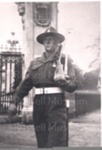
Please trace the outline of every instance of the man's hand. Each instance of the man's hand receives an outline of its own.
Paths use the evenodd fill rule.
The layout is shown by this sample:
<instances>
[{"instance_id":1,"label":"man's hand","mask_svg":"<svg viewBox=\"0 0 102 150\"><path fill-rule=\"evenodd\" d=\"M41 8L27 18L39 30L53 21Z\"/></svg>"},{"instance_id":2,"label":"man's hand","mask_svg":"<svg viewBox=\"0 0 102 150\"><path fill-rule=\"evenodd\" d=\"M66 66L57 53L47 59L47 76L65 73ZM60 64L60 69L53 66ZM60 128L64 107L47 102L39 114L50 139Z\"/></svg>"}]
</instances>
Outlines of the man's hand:
<instances>
[{"instance_id":1,"label":"man's hand","mask_svg":"<svg viewBox=\"0 0 102 150\"><path fill-rule=\"evenodd\" d=\"M59 80L55 80L55 81L58 85L63 86L67 84L67 83L66 79L57 79Z\"/></svg>"},{"instance_id":2,"label":"man's hand","mask_svg":"<svg viewBox=\"0 0 102 150\"><path fill-rule=\"evenodd\" d=\"M8 108L8 115L11 117L16 115L17 111L16 105L13 103L11 103Z\"/></svg>"},{"instance_id":3,"label":"man's hand","mask_svg":"<svg viewBox=\"0 0 102 150\"><path fill-rule=\"evenodd\" d=\"M71 78L69 76L65 74L65 79L68 80Z\"/></svg>"}]
</instances>

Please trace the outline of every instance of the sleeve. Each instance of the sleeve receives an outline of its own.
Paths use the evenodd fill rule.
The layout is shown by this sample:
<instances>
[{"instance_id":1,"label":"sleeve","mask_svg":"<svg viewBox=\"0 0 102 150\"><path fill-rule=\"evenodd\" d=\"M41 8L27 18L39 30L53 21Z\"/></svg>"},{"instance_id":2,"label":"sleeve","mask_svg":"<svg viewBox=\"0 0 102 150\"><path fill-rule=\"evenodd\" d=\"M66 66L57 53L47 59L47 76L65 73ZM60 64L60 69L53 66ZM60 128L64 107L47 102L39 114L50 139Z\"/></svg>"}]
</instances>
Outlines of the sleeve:
<instances>
[{"instance_id":1,"label":"sleeve","mask_svg":"<svg viewBox=\"0 0 102 150\"><path fill-rule=\"evenodd\" d=\"M33 86L30 75L30 73L32 62L31 63L26 73L25 77L21 82L17 88L13 96L13 100L16 105L23 99L24 96L25 98L26 94L27 96L29 92Z\"/></svg>"}]
</instances>

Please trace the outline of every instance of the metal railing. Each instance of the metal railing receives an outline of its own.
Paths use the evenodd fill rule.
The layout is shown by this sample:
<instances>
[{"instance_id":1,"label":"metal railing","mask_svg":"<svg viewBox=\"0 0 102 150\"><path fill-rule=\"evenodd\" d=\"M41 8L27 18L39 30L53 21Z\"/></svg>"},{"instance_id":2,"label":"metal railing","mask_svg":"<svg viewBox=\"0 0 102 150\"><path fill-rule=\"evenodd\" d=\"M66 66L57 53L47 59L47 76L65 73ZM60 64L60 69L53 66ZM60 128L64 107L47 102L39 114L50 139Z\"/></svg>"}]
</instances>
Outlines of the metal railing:
<instances>
[{"instance_id":1,"label":"metal railing","mask_svg":"<svg viewBox=\"0 0 102 150\"><path fill-rule=\"evenodd\" d=\"M22 70L23 58L23 54L20 52L4 51L0 53L0 114L6 114L8 109L8 107L10 104L11 103L13 94L16 88L19 84L22 79ZM20 103L17 109L19 113L21 109L23 104L21 103Z\"/></svg>"}]
</instances>

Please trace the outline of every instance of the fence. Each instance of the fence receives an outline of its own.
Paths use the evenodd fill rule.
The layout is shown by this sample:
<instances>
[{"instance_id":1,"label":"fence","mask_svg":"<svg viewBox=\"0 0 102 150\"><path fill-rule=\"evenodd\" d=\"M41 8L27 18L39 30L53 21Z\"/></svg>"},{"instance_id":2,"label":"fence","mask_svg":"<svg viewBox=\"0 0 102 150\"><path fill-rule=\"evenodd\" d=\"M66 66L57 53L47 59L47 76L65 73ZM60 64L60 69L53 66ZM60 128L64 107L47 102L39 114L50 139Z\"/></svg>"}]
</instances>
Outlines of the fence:
<instances>
[{"instance_id":1,"label":"fence","mask_svg":"<svg viewBox=\"0 0 102 150\"><path fill-rule=\"evenodd\" d=\"M7 112L8 107L12 100L12 97L15 90L18 85L22 79L22 70L23 58L23 54L19 52L15 52L5 51L0 53L0 86L1 84L0 89L0 114L6 114ZM22 102L20 105L19 103L18 109L18 113L20 112L22 107Z\"/></svg>"}]
</instances>

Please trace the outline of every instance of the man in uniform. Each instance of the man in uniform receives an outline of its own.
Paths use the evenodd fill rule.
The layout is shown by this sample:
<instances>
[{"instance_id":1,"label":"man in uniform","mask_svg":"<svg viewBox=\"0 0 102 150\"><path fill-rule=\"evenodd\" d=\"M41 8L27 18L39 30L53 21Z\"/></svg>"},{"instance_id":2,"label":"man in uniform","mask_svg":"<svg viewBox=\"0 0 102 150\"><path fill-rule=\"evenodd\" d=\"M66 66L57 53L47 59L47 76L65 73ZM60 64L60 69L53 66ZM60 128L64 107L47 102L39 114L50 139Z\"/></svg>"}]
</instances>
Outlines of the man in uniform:
<instances>
[{"instance_id":1,"label":"man in uniform","mask_svg":"<svg viewBox=\"0 0 102 150\"><path fill-rule=\"evenodd\" d=\"M64 93L64 91L70 92L74 92L76 90L77 86L77 82L75 77L75 73L70 59L68 59L68 76L65 76L64 73L62 65L63 64L65 60L61 58L61 50L60 45L64 40L65 39L63 35L57 32L53 27L49 27L45 32L41 34L37 37L37 41L41 44L44 45L45 51L42 55L42 56L37 58L33 61L31 63L26 74L24 79L17 88L15 93L14 96L14 103L17 105L22 98L27 95L30 90L34 87L35 87L35 94L33 106L33 115L35 131L37 139L37 143L39 148L43 148L62 147L66 147L68 146L67 129L68 128L66 104Z\"/></svg>"}]
</instances>

